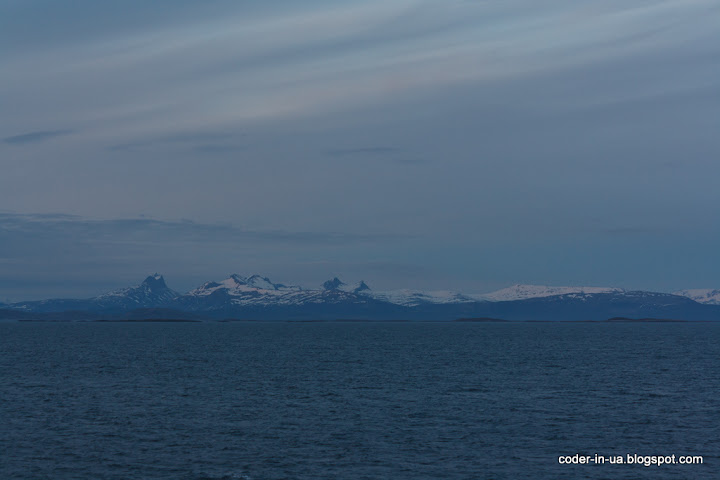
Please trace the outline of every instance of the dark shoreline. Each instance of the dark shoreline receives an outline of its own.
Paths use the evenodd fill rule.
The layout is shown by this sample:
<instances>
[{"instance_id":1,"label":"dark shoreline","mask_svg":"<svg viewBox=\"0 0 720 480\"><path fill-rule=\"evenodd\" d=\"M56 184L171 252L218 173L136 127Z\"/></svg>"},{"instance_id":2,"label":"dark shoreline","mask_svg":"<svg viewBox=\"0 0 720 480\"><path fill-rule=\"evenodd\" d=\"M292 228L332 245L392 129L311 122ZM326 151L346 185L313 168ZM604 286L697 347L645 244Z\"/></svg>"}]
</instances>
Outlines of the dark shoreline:
<instances>
[{"instance_id":1,"label":"dark shoreline","mask_svg":"<svg viewBox=\"0 0 720 480\"><path fill-rule=\"evenodd\" d=\"M463 318L452 320L414 320L390 319L386 320L374 319L320 319L316 320L306 319L267 320L253 319L161 319L92 319L64 320L21 318L14 318L0 319L0 322L9 323L276 323L295 323L299 324L316 323L401 323L405 324L422 323L444 323L448 324L465 323L479 324L484 323L520 324L525 323L549 323L553 324L586 323L608 324L623 323L720 323L720 321L643 318L636 319L620 317L603 320L511 320L491 318Z\"/></svg>"}]
</instances>

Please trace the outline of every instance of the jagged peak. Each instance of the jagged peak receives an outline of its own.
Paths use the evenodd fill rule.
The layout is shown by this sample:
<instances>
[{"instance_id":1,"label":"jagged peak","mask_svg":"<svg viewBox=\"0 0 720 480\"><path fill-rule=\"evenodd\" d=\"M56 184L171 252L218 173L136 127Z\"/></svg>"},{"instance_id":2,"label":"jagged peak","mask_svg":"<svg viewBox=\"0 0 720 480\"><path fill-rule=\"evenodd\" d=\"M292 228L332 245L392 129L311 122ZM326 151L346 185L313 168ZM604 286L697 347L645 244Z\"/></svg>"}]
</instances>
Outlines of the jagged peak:
<instances>
[{"instance_id":1,"label":"jagged peak","mask_svg":"<svg viewBox=\"0 0 720 480\"><path fill-rule=\"evenodd\" d=\"M141 285L147 287L151 289L166 289L168 288L165 281L163 276L157 273L155 273L145 278Z\"/></svg>"},{"instance_id":2,"label":"jagged peak","mask_svg":"<svg viewBox=\"0 0 720 480\"><path fill-rule=\"evenodd\" d=\"M323 283L323 289L327 291L336 290L340 290L342 286L343 286L347 285L338 278L339 277L335 277L331 280L329 280Z\"/></svg>"},{"instance_id":3,"label":"jagged peak","mask_svg":"<svg viewBox=\"0 0 720 480\"><path fill-rule=\"evenodd\" d=\"M143 282L135 286L120 288L106 293L92 299L97 302L113 302L113 304L124 301L134 302L133 304L150 301L154 304L158 301L166 301L179 295L179 293L174 291L168 287L162 275L156 273L146 277Z\"/></svg>"},{"instance_id":4,"label":"jagged peak","mask_svg":"<svg viewBox=\"0 0 720 480\"><path fill-rule=\"evenodd\" d=\"M277 290L278 286L273 283L269 278L257 274L253 274L253 275L247 278L246 281L247 285L257 288L261 289L270 290Z\"/></svg>"},{"instance_id":5,"label":"jagged peak","mask_svg":"<svg viewBox=\"0 0 720 480\"><path fill-rule=\"evenodd\" d=\"M247 282L247 278L237 274L233 273L228 278L228 280L233 280L235 283L240 284L246 284Z\"/></svg>"},{"instance_id":6,"label":"jagged peak","mask_svg":"<svg viewBox=\"0 0 720 480\"><path fill-rule=\"evenodd\" d=\"M355 293L363 292L363 291L367 292L371 291L371 289L362 279L354 290Z\"/></svg>"}]
</instances>

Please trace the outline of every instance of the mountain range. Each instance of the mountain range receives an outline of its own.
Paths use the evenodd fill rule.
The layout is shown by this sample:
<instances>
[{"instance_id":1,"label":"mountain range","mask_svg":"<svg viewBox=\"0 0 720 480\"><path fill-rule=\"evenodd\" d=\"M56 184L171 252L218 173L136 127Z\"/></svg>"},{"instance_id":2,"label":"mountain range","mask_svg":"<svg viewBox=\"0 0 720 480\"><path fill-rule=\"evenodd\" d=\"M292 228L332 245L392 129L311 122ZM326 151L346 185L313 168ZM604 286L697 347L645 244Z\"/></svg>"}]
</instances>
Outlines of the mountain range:
<instances>
[{"instance_id":1,"label":"mountain range","mask_svg":"<svg viewBox=\"0 0 720 480\"><path fill-rule=\"evenodd\" d=\"M447 291L425 291L411 290L375 291L363 281L350 285L335 277L314 290L275 282L259 274L246 277L234 274L223 280L207 282L186 293L180 293L169 288L161 274L149 275L140 285L121 289L88 299L58 299L0 304L0 318L27 320L126 320L159 319L209 320L228 319L251 320L320 320L343 319L372 320L431 320L484 319L555 321L582 320L599 321L617 317L636 319L644 318L711 321L720 320L720 290L682 290L672 294L599 287L564 287L529 285L516 285L486 294L464 294Z\"/></svg>"}]
</instances>

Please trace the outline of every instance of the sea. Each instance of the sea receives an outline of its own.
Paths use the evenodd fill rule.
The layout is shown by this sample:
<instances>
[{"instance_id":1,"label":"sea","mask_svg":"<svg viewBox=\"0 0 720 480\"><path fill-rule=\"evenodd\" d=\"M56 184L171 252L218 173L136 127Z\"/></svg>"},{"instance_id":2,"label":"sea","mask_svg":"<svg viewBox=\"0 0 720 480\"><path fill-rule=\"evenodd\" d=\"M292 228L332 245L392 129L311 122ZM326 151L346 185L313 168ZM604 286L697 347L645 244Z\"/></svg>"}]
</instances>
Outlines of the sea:
<instances>
[{"instance_id":1,"label":"sea","mask_svg":"<svg viewBox=\"0 0 720 480\"><path fill-rule=\"evenodd\" d=\"M533 479L720 479L720 323L460 323L307 322L239 323L0 323L0 479L185 480L360 479ZM671 456L689 458L694 464L671 463Z\"/></svg>"}]
</instances>

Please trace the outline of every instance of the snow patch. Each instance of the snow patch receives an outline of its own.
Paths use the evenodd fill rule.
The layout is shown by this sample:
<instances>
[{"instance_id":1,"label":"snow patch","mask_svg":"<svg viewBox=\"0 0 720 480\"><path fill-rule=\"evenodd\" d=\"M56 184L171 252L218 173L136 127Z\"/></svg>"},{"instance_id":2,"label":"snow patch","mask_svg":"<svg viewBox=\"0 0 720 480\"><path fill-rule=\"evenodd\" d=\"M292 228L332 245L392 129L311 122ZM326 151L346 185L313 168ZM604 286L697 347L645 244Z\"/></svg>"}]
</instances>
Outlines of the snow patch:
<instances>
[{"instance_id":1,"label":"snow patch","mask_svg":"<svg viewBox=\"0 0 720 480\"><path fill-rule=\"evenodd\" d=\"M385 301L399 305L412 307L424 304L441 304L468 303L478 301L470 297L455 292L445 291L432 291L428 292L406 289L372 293L371 296L378 300Z\"/></svg>"},{"instance_id":2,"label":"snow patch","mask_svg":"<svg viewBox=\"0 0 720 480\"><path fill-rule=\"evenodd\" d=\"M689 298L699 303L714 305L720 305L720 289L689 289L673 292L677 295Z\"/></svg>"},{"instance_id":3,"label":"snow patch","mask_svg":"<svg viewBox=\"0 0 720 480\"><path fill-rule=\"evenodd\" d=\"M484 294L474 295L470 295L475 300L498 301L510 301L573 294L584 294L625 293L624 289L612 287L571 287L553 286L531 285L522 285L518 284L507 288Z\"/></svg>"}]
</instances>

